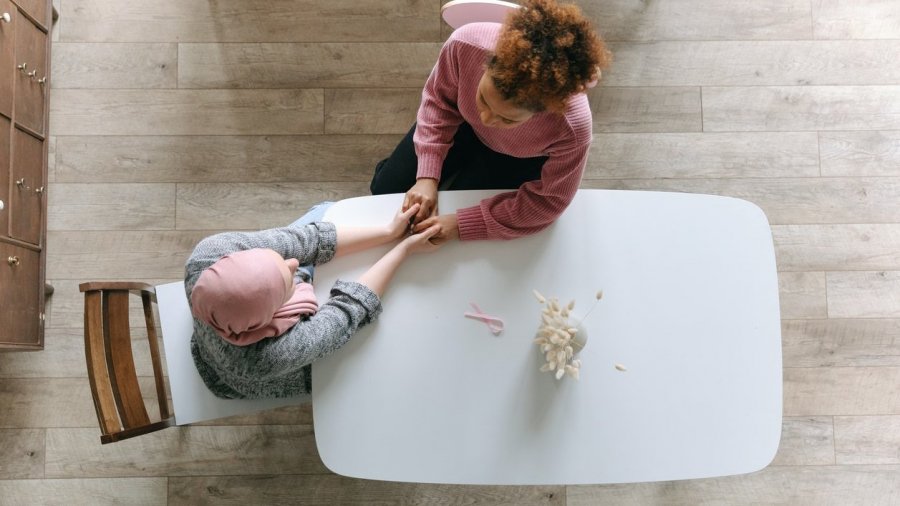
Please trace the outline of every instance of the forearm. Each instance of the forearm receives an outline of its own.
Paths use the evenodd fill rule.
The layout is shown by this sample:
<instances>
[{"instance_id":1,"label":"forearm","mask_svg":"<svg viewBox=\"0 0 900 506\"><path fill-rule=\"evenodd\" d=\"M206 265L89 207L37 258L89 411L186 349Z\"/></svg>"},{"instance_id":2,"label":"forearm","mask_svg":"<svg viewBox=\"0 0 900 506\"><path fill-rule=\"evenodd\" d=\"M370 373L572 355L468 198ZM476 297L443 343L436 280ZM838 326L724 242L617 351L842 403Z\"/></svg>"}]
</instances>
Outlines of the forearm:
<instances>
[{"instance_id":1,"label":"forearm","mask_svg":"<svg viewBox=\"0 0 900 506\"><path fill-rule=\"evenodd\" d=\"M442 49L437 62L423 88L422 97L416 119L416 129L413 137L415 150L417 157L417 178L429 178L440 180L442 167L458 127L464 120L458 108L459 79L457 59L455 55L458 43L451 40L446 43Z\"/></svg>"},{"instance_id":2,"label":"forearm","mask_svg":"<svg viewBox=\"0 0 900 506\"><path fill-rule=\"evenodd\" d=\"M587 146L566 154L551 156L542 168L541 179L524 183L517 191L501 193L482 200L478 205L457 210L459 236L461 240L508 240L526 236L539 232L551 224L563 213L577 193L585 165L587 153Z\"/></svg>"},{"instance_id":3,"label":"forearm","mask_svg":"<svg viewBox=\"0 0 900 506\"><path fill-rule=\"evenodd\" d=\"M353 227L337 226L337 243L334 257L338 257L388 243L394 238L388 228L383 226L377 227Z\"/></svg>"},{"instance_id":4,"label":"forearm","mask_svg":"<svg viewBox=\"0 0 900 506\"><path fill-rule=\"evenodd\" d=\"M381 300L368 288L358 283L337 280L331 290L329 299L319 307L318 312L306 320L302 320L277 339L269 340L254 353L247 353L252 359L241 360L234 368L240 368L240 375L257 377L281 376L302 367L331 353L345 344L357 330L377 317L381 311Z\"/></svg>"},{"instance_id":5,"label":"forearm","mask_svg":"<svg viewBox=\"0 0 900 506\"><path fill-rule=\"evenodd\" d=\"M191 287L203 270L230 253L257 248L272 249L285 258L296 258L302 265L312 263L325 263L333 257L335 242L334 224L322 222L302 225L298 227L284 227L253 232L223 232L204 238L194 249L185 265L185 278Z\"/></svg>"},{"instance_id":6,"label":"forearm","mask_svg":"<svg viewBox=\"0 0 900 506\"><path fill-rule=\"evenodd\" d=\"M384 293L387 287L400 265L408 254L401 244L393 248L380 259L357 280L360 284L364 285L374 292L380 298Z\"/></svg>"}]
</instances>

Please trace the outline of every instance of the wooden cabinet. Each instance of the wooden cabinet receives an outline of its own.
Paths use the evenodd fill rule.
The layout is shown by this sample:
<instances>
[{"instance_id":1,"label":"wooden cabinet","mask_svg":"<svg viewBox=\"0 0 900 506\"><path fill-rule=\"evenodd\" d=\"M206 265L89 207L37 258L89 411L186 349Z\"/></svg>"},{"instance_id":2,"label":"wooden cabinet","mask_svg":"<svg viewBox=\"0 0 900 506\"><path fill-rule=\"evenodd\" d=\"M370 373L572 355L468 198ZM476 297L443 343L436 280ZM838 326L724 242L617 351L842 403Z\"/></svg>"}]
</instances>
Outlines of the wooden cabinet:
<instances>
[{"instance_id":1,"label":"wooden cabinet","mask_svg":"<svg viewBox=\"0 0 900 506\"><path fill-rule=\"evenodd\" d=\"M15 27L18 23L18 12L9 0L0 0L0 47L0 94L0 114L8 118L12 117L13 93L13 85L16 72L11 71L15 68L14 50L15 42Z\"/></svg>"},{"instance_id":2,"label":"wooden cabinet","mask_svg":"<svg viewBox=\"0 0 900 506\"><path fill-rule=\"evenodd\" d=\"M44 160L44 149L42 141L19 129L13 129L12 155L10 177L12 181L9 200L10 211L9 216L9 236L20 241L38 246L42 244L43 228L43 196L45 191L43 170Z\"/></svg>"},{"instance_id":3,"label":"wooden cabinet","mask_svg":"<svg viewBox=\"0 0 900 506\"><path fill-rule=\"evenodd\" d=\"M0 350L37 350L43 348L44 314L45 302L47 151L50 46L49 25L52 8L49 0L0 0Z\"/></svg>"},{"instance_id":4,"label":"wooden cabinet","mask_svg":"<svg viewBox=\"0 0 900 506\"><path fill-rule=\"evenodd\" d=\"M44 111L47 65L47 35L37 26L25 18L20 16L19 21L15 28L15 56L16 66L14 90L14 103L15 119L17 124L43 136Z\"/></svg>"},{"instance_id":5,"label":"wooden cabinet","mask_svg":"<svg viewBox=\"0 0 900 506\"><path fill-rule=\"evenodd\" d=\"M0 238L5 237L9 235L9 204L11 147L11 120L0 114ZM1 304L3 299L0 299Z\"/></svg>"},{"instance_id":6,"label":"wooden cabinet","mask_svg":"<svg viewBox=\"0 0 900 506\"><path fill-rule=\"evenodd\" d=\"M3 302L3 324L0 328L0 343L7 347L41 348L43 343L42 337L43 327L43 288L41 266L43 254L35 250L6 243L0 243L0 298Z\"/></svg>"},{"instance_id":7,"label":"wooden cabinet","mask_svg":"<svg viewBox=\"0 0 900 506\"><path fill-rule=\"evenodd\" d=\"M44 0L13 0L21 11L32 19L37 24L44 28L45 32L49 31L49 18L52 8L51 6L52 2Z\"/></svg>"}]
</instances>

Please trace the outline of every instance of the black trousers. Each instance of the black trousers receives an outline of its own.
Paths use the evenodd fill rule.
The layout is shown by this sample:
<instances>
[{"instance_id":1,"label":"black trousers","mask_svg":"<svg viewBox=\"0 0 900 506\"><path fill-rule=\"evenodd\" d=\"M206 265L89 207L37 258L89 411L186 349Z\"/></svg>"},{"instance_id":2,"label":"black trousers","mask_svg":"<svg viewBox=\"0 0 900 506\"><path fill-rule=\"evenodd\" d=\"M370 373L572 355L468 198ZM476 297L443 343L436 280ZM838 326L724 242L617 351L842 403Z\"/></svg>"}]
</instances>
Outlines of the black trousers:
<instances>
[{"instance_id":1,"label":"black trousers","mask_svg":"<svg viewBox=\"0 0 900 506\"><path fill-rule=\"evenodd\" d=\"M548 156L525 158L519 158L495 152L483 144L477 137L469 124L462 122L454 138L454 143L450 149L442 167L440 189L445 190L509 189L516 189L524 183L540 178L542 167ZM415 123L390 156L377 164L370 188L372 194L405 193L416 183L417 161L413 140Z\"/></svg>"}]
</instances>

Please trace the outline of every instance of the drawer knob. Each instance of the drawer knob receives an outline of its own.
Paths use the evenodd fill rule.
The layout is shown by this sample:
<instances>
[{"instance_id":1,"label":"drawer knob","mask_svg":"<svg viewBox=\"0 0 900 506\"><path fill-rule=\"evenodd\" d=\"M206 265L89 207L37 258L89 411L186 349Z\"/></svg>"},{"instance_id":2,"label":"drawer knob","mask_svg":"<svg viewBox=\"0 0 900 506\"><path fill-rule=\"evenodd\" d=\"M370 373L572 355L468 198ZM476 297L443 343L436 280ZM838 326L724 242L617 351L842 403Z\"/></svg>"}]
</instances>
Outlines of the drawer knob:
<instances>
[{"instance_id":1,"label":"drawer knob","mask_svg":"<svg viewBox=\"0 0 900 506\"><path fill-rule=\"evenodd\" d=\"M11 22L11 17L9 13L8 12L4 12L0 17L4 22L9 23Z\"/></svg>"},{"instance_id":2,"label":"drawer knob","mask_svg":"<svg viewBox=\"0 0 900 506\"><path fill-rule=\"evenodd\" d=\"M19 258L16 256L9 256L7 260L9 266L17 266L21 263L20 262Z\"/></svg>"}]
</instances>

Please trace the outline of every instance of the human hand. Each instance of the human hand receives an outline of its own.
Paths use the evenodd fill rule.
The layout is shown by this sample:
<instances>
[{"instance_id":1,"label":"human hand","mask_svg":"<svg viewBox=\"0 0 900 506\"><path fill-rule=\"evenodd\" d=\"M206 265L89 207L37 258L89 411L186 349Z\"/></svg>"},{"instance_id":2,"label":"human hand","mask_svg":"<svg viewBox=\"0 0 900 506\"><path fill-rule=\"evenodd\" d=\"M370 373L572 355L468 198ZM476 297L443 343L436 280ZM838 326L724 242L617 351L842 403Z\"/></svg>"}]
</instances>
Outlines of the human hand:
<instances>
[{"instance_id":1,"label":"human hand","mask_svg":"<svg viewBox=\"0 0 900 506\"><path fill-rule=\"evenodd\" d=\"M436 225L439 226L439 231L429 240L436 244L442 244L450 240L459 239L458 219L456 214L439 215L428 218L416 225L413 230L416 233Z\"/></svg>"},{"instance_id":2,"label":"human hand","mask_svg":"<svg viewBox=\"0 0 900 506\"><path fill-rule=\"evenodd\" d=\"M430 178L419 178L405 196L401 210L407 211L413 204L420 203L420 208L413 217L412 224L418 224L423 220L436 214L437 212L438 188L438 180Z\"/></svg>"},{"instance_id":3,"label":"human hand","mask_svg":"<svg viewBox=\"0 0 900 506\"><path fill-rule=\"evenodd\" d=\"M392 239L397 239L402 237L409 231L412 218L419 210L422 205L415 203L407 209L399 209L394 217L387 226L387 234Z\"/></svg>"},{"instance_id":4,"label":"human hand","mask_svg":"<svg viewBox=\"0 0 900 506\"><path fill-rule=\"evenodd\" d=\"M441 247L443 242L433 242L432 240L440 231L440 226L435 224L404 239L398 246L407 254L423 252L431 252Z\"/></svg>"}]
</instances>

